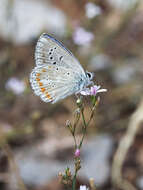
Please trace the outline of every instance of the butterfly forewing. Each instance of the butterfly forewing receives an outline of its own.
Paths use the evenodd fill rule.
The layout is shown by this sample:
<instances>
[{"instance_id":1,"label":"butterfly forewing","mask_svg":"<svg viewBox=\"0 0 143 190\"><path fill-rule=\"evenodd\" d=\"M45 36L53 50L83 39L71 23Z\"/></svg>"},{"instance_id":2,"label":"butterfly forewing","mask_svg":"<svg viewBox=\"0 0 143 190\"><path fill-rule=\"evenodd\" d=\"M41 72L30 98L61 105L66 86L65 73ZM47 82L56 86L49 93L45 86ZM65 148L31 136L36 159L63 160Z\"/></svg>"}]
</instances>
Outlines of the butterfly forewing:
<instances>
[{"instance_id":1,"label":"butterfly forewing","mask_svg":"<svg viewBox=\"0 0 143 190\"><path fill-rule=\"evenodd\" d=\"M73 55L66 47L62 45L62 43L52 37L47 34L42 34L39 39L37 43L36 48L35 55L36 65L42 65L51 64L64 65L64 67L71 68L74 70L74 68L76 69L75 72L79 73L81 72L84 76L85 74L85 73L83 69L78 61Z\"/></svg>"}]
</instances>

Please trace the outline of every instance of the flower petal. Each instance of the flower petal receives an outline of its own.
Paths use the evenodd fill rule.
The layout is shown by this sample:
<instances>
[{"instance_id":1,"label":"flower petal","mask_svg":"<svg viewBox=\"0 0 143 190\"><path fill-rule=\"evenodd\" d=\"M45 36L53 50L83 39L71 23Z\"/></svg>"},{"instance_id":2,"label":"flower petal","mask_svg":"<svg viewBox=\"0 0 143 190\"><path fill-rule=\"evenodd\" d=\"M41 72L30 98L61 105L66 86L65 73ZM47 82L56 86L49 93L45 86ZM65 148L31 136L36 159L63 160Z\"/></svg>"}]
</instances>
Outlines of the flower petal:
<instances>
[{"instance_id":1,"label":"flower petal","mask_svg":"<svg viewBox=\"0 0 143 190\"><path fill-rule=\"evenodd\" d=\"M89 95L96 96L96 94L101 92L105 92L108 90L106 89L100 89L101 86L99 85L100 86L95 85L90 88L91 89L87 88L85 89L80 92L81 95L85 95L85 96Z\"/></svg>"},{"instance_id":2,"label":"flower petal","mask_svg":"<svg viewBox=\"0 0 143 190\"><path fill-rule=\"evenodd\" d=\"M101 92L107 92L107 89L100 89L99 88L98 93Z\"/></svg>"},{"instance_id":3,"label":"flower petal","mask_svg":"<svg viewBox=\"0 0 143 190\"><path fill-rule=\"evenodd\" d=\"M88 90L84 90L79 93L82 95L86 95L84 96L89 95L90 95L90 91Z\"/></svg>"}]
</instances>

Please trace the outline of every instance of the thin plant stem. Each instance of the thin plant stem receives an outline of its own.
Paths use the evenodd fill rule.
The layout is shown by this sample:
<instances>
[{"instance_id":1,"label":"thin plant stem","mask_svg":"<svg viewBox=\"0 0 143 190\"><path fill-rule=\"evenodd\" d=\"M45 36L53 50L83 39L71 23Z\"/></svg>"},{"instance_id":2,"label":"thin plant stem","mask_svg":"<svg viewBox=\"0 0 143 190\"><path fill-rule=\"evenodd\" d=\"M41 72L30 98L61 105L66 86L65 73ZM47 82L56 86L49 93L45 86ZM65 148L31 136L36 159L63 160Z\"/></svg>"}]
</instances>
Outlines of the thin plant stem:
<instances>
[{"instance_id":1,"label":"thin plant stem","mask_svg":"<svg viewBox=\"0 0 143 190\"><path fill-rule=\"evenodd\" d=\"M76 119L73 125L73 132L75 135L76 128L78 124L80 117L80 112L78 116L76 116Z\"/></svg>"},{"instance_id":2,"label":"thin plant stem","mask_svg":"<svg viewBox=\"0 0 143 190\"><path fill-rule=\"evenodd\" d=\"M87 125L87 127L90 123L93 117L96 106L94 106L91 111L90 117L88 122Z\"/></svg>"},{"instance_id":3,"label":"thin plant stem","mask_svg":"<svg viewBox=\"0 0 143 190\"><path fill-rule=\"evenodd\" d=\"M87 124L85 120L84 114L84 110L82 109L81 108L81 113L84 126L85 129L87 126Z\"/></svg>"},{"instance_id":4,"label":"thin plant stem","mask_svg":"<svg viewBox=\"0 0 143 190\"><path fill-rule=\"evenodd\" d=\"M76 180L77 172L76 170L73 178L72 189L73 190L75 190L76 184Z\"/></svg>"},{"instance_id":5,"label":"thin plant stem","mask_svg":"<svg viewBox=\"0 0 143 190\"><path fill-rule=\"evenodd\" d=\"M88 126L85 120L84 114L84 110L82 108L81 112L83 123L84 124L83 129L83 135L79 145L79 150L81 147L86 133L87 127Z\"/></svg>"},{"instance_id":6,"label":"thin plant stem","mask_svg":"<svg viewBox=\"0 0 143 190\"><path fill-rule=\"evenodd\" d=\"M74 141L75 151L77 147L77 145L76 138L74 134L72 134Z\"/></svg>"},{"instance_id":7,"label":"thin plant stem","mask_svg":"<svg viewBox=\"0 0 143 190\"><path fill-rule=\"evenodd\" d=\"M82 138L80 142L80 145L78 146L79 150L81 147L86 133L87 125L86 120L85 122L84 112L83 108L81 108L81 112L83 123L83 134ZM75 190L76 184L76 178L78 171L79 170L75 169L75 173L73 178L72 189L73 190ZM75 139L75 134L74 137Z\"/></svg>"},{"instance_id":8,"label":"thin plant stem","mask_svg":"<svg viewBox=\"0 0 143 190\"><path fill-rule=\"evenodd\" d=\"M80 117L80 113L77 117L76 115L76 120L74 121L73 128L72 132L71 132L74 139L75 149L76 151L77 146L76 137L75 136L76 128L78 124Z\"/></svg>"},{"instance_id":9,"label":"thin plant stem","mask_svg":"<svg viewBox=\"0 0 143 190\"><path fill-rule=\"evenodd\" d=\"M83 143L84 138L86 133L86 128L84 128L83 133L83 135L79 145L79 149L80 149Z\"/></svg>"},{"instance_id":10,"label":"thin plant stem","mask_svg":"<svg viewBox=\"0 0 143 190\"><path fill-rule=\"evenodd\" d=\"M69 126L69 129L73 137L74 141L75 149L75 153L76 153L77 148L78 149L81 149L84 139L86 134L87 128L89 125L93 117L95 108L96 107L98 102L100 101L98 99L97 102L95 97L93 97L92 100L92 106L89 119L87 120L89 121L86 121L84 113L84 106L82 102L82 99L78 99L77 103L78 109L75 111L77 111L75 117L73 125L71 123L67 126ZM79 155L77 155L75 154L74 160L74 163L75 167L73 177L71 178L72 182L72 186L71 190L76 190L76 188L77 174L81 167L80 160L80 153L79 151ZM76 131L76 128L80 119L81 116L82 122L82 137L78 145L78 142L77 144L76 133L75 135ZM67 176L67 174L64 175Z\"/></svg>"}]
</instances>

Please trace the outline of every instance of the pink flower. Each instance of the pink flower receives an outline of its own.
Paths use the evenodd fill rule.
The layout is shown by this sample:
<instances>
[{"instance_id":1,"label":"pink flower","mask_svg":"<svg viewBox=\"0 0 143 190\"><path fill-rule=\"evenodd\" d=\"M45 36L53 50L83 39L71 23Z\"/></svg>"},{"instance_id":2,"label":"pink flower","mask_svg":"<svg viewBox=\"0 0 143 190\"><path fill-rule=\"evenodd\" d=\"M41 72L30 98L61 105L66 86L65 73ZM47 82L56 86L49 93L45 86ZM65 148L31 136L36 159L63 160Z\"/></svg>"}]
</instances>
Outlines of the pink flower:
<instances>
[{"instance_id":1,"label":"pink flower","mask_svg":"<svg viewBox=\"0 0 143 190\"><path fill-rule=\"evenodd\" d=\"M12 77L7 80L9 81L7 81L5 86L7 90L11 90L14 94L19 95L23 93L26 87L24 82L23 81L18 79L19 78L13 77Z\"/></svg>"},{"instance_id":2,"label":"pink flower","mask_svg":"<svg viewBox=\"0 0 143 190\"><path fill-rule=\"evenodd\" d=\"M89 19L92 18L93 18L101 14L102 12L101 8L94 3L90 2L86 4L85 7L85 11L86 15Z\"/></svg>"},{"instance_id":3,"label":"pink flower","mask_svg":"<svg viewBox=\"0 0 143 190\"><path fill-rule=\"evenodd\" d=\"M84 96L91 95L96 96L96 94L101 92L105 92L108 90L106 89L100 89L100 86L94 85L96 86L92 86L89 90L89 88L87 88L79 93L82 95L86 95Z\"/></svg>"},{"instance_id":4,"label":"pink flower","mask_svg":"<svg viewBox=\"0 0 143 190\"><path fill-rule=\"evenodd\" d=\"M75 154L74 152L75 157L79 157L80 155L80 150L78 149L76 149Z\"/></svg>"},{"instance_id":5,"label":"pink flower","mask_svg":"<svg viewBox=\"0 0 143 190\"><path fill-rule=\"evenodd\" d=\"M80 45L89 45L92 41L94 38L94 34L85 30L84 28L78 27L77 27L74 32L73 35L73 39L75 44Z\"/></svg>"}]
</instances>

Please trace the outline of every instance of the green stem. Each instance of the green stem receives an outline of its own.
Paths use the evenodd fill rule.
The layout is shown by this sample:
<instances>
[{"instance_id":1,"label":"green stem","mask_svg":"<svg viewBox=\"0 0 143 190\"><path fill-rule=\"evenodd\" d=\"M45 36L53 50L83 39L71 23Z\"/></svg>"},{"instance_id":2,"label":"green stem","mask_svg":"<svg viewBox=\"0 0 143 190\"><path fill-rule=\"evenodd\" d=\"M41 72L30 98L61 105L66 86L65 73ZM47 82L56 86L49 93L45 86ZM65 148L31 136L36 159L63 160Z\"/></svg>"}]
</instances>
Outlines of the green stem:
<instances>
[{"instance_id":1,"label":"green stem","mask_svg":"<svg viewBox=\"0 0 143 190\"><path fill-rule=\"evenodd\" d=\"M73 178L72 189L73 190L75 190L76 185L76 181L77 171L75 171L75 174Z\"/></svg>"},{"instance_id":2,"label":"green stem","mask_svg":"<svg viewBox=\"0 0 143 190\"><path fill-rule=\"evenodd\" d=\"M81 112L81 113L84 126L83 129L83 135L79 145L79 150L81 147L86 133L87 126L88 126L85 120L84 113L82 109Z\"/></svg>"},{"instance_id":3,"label":"green stem","mask_svg":"<svg viewBox=\"0 0 143 190\"><path fill-rule=\"evenodd\" d=\"M80 114L79 116L77 116L73 126L73 133L75 133L76 127L78 124L80 118Z\"/></svg>"},{"instance_id":4,"label":"green stem","mask_svg":"<svg viewBox=\"0 0 143 190\"><path fill-rule=\"evenodd\" d=\"M87 126L87 124L85 120L84 113L83 109L82 108L81 113L84 126L85 129Z\"/></svg>"},{"instance_id":5,"label":"green stem","mask_svg":"<svg viewBox=\"0 0 143 190\"><path fill-rule=\"evenodd\" d=\"M77 146L76 137L75 136L76 128L78 124L80 118L80 114L75 116L77 117L76 118L73 125L73 130L71 131L72 133L73 138L74 138L75 149L76 151Z\"/></svg>"},{"instance_id":6,"label":"green stem","mask_svg":"<svg viewBox=\"0 0 143 190\"><path fill-rule=\"evenodd\" d=\"M90 117L88 122L87 125L87 127L90 123L93 117L95 109L96 106L94 105L91 111Z\"/></svg>"},{"instance_id":7,"label":"green stem","mask_svg":"<svg viewBox=\"0 0 143 190\"><path fill-rule=\"evenodd\" d=\"M89 122L86 122L84 114L84 110L82 106L80 109L83 123L83 128L82 126L83 132L82 130L83 134L79 145L79 147L76 142L75 132L76 126L79 120L80 116L79 117L75 123L74 122L74 126L73 130L74 129L72 134L74 139L75 145L75 149L78 147L80 149L83 143L84 138L86 134L87 128L91 121L93 117L96 104L95 103L96 99L94 99L93 106L92 110L91 111L90 117L88 121ZM78 170L75 169L75 172L72 183L72 190L75 190L76 186L76 179Z\"/></svg>"},{"instance_id":8,"label":"green stem","mask_svg":"<svg viewBox=\"0 0 143 190\"><path fill-rule=\"evenodd\" d=\"M89 125L93 117L94 113L94 111L96 106L95 103L91 111L90 117L87 123L86 123L83 110L81 110L81 113L84 126L83 129L83 135L79 145L79 150L81 147L83 142L87 129L87 128Z\"/></svg>"},{"instance_id":9,"label":"green stem","mask_svg":"<svg viewBox=\"0 0 143 190\"><path fill-rule=\"evenodd\" d=\"M86 133L86 129L85 127L82 138L79 145L79 150L81 147Z\"/></svg>"},{"instance_id":10,"label":"green stem","mask_svg":"<svg viewBox=\"0 0 143 190\"><path fill-rule=\"evenodd\" d=\"M77 146L75 134L72 134L74 141L75 146L74 144L75 147L75 151L77 147Z\"/></svg>"}]
</instances>

